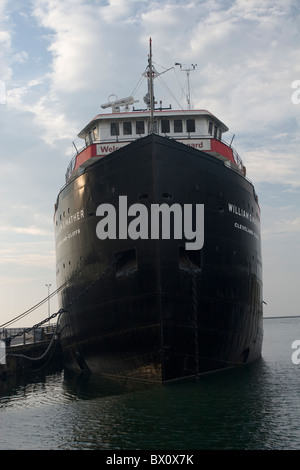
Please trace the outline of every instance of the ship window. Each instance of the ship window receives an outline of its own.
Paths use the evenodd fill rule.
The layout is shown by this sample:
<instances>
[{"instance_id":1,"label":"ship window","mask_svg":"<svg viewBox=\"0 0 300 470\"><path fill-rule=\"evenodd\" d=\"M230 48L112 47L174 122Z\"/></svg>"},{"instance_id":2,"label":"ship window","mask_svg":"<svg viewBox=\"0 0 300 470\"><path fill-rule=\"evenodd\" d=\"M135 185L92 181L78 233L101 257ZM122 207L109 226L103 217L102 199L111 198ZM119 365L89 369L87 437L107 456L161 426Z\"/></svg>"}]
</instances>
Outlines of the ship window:
<instances>
[{"instance_id":1,"label":"ship window","mask_svg":"<svg viewBox=\"0 0 300 470\"><path fill-rule=\"evenodd\" d=\"M153 123L153 133L158 133L158 123L159 122L155 121ZM148 133L150 133L150 129L151 125L149 121L148 123Z\"/></svg>"},{"instance_id":2,"label":"ship window","mask_svg":"<svg viewBox=\"0 0 300 470\"><path fill-rule=\"evenodd\" d=\"M187 132L195 132L195 120L193 119L187 119Z\"/></svg>"},{"instance_id":3,"label":"ship window","mask_svg":"<svg viewBox=\"0 0 300 470\"><path fill-rule=\"evenodd\" d=\"M123 125L123 134L126 135L131 135L132 133L132 124L129 120L129 122L124 122Z\"/></svg>"},{"instance_id":4,"label":"ship window","mask_svg":"<svg viewBox=\"0 0 300 470\"><path fill-rule=\"evenodd\" d=\"M168 120L162 120L161 123L161 132L164 133L169 133L170 131L170 121Z\"/></svg>"},{"instance_id":5,"label":"ship window","mask_svg":"<svg viewBox=\"0 0 300 470\"><path fill-rule=\"evenodd\" d=\"M212 134L213 125L212 122L209 122L209 124L208 131L211 136Z\"/></svg>"},{"instance_id":6,"label":"ship window","mask_svg":"<svg viewBox=\"0 0 300 470\"><path fill-rule=\"evenodd\" d=\"M214 128L214 138L217 138L217 130L218 130L216 125Z\"/></svg>"},{"instance_id":7,"label":"ship window","mask_svg":"<svg viewBox=\"0 0 300 470\"><path fill-rule=\"evenodd\" d=\"M119 123L117 123L113 122L112 124L111 122L111 135L119 135Z\"/></svg>"},{"instance_id":8,"label":"ship window","mask_svg":"<svg viewBox=\"0 0 300 470\"><path fill-rule=\"evenodd\" d=\"M219 130L219 140L222 140L222 132L223 131Z\"/></svg>"},{"instance_id":9,"label":"ship window","mask_svg":"<svg viewBox=\"0 0 300 470\"><path fill-rule=\"evenodd\" d=\"M144 134L145 132L144 121L136 121L136 134Z\"/></svg>"},{"instance_id":10,"label":"ship window","mask_svg":"<svg viewBox=\"0 0 300 470\"><path fill-rule=\"evenodd\" d=\"M174 120L174 131L175 133L179 133L183 131L182 124L182 120Z\"/></svg>"},{"instance_id":11,"label":"ship window","mask_svg":"<svg viewBox=\"0 0 300 470\"><path fill-rule=\"evenodd\" d=\"M94 140L98 140L98 134L97 127L94 127L93 130L93 134Z\"/></svg>"}]
</instances>

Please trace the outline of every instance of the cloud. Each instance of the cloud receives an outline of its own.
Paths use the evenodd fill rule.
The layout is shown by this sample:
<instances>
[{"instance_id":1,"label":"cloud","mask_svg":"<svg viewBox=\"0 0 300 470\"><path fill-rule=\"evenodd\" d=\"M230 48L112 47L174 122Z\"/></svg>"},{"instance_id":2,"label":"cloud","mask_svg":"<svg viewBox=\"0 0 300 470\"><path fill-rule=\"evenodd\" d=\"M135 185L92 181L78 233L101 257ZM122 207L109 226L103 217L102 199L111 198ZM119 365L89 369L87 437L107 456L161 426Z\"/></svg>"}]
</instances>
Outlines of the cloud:
<instances>
[{"instance_id":1,"label":"cloud","mask_svg":"<svg viewBox=\"0 0 300 470\"><path fill-rule=\"evenodd\" d=\"M284 208L284 213L282 213L282 209L276 210L269 208L264 207L264 213L268 213L268 218L270 221L270 213L274 213L274 219L267 224L265 220L264 225L265 227L262 233L265 241L266 240L276 237L280 237L285 238L296 235L297 238L299 238L300 230L300 216L295 215L295 208Z\"/></svg>"},{"instance_id":2,"label":"cloud","mask_svg":"<svg viewBox=\"0 0 300 470\"><path fill-rule=\"evenodd\" d=\"M261 182L267 182L281 184L288 184L294 187L300 187L300 159L298 155L296 145L294 148L294 152L285 149L285 145L280 145L280 150L274 146L270 145L269 148L260 148L258 143L254 151L248 150L243 154L243 161L246 166L249 179L256 183Z\"/></svg>"},{"instance_id":3,"label":"cloud","mask_svg":"<svg viewBox=\"0 0 300 470\"><path fill-rule=\"evenodd\" d=\"M208 109L223 118L236 133L252 132L263 133L267 127L281 123L283 117L291 116L291 83L298 77L300 48L294 40L298 34L298 27L295 18L299 12L291 18L292 1L280 1L275 4L268 0L264 2L252 1L211 2L191 1L187 3L168 1L163 4L156 2L113 0L105 4L83 1L33 0L32 13L35 22L44 29L51 57L46 74L42 77L35 77L21 87L14 87L8 91L8 104L17 111L32 114L35 124L45 130L40 134L48 145L60 139L72 139L77 129L78 117L73 109L79 100L90 102L95 94L99 95L98 109L111 93L128 95L136 82L145 65L149 36L153 36L154 54L166 67L174 65L175 61L197 63L197 68L191 78L193 103L195 107ZM174 85L174 79L171 74L167 77Z\"/></svg>"},{"instance_id":4,"label":"cloud","mask_svg":"<svg viewBox=\"0 0 300 470\"><path fill-rule=\"evenodd\" d=\"M7 24L8 16L6 12L8 1L3 0L0 4L0 52L1 74L0 79L6 84L10 78L12 73L12 70L7 60L10 51L11 45L11 32Z\"/></svg>"},{"instance_id":5,"label":"cloud","mask_svg":"<svg viewBox=\"0 0 300 470\"><path fill-rule=\"evenodd\" d=\"M13 244L11 248L0 249L0 265L9 265L11 270L15 264L17 267L41 267L46 268L49 270L53 269L55 265L55 254L53 250L47 252L47 248L49 248L49 244L40 245L40 249L45 250L45 252L37 253L37 245L27 244L22 243L20 244ZM28 252L30 248L31 252Z\"/></svg>"},{"instance_id":6,"label":"cloud","mask_svg":"<svg viewBox=\"0 0 300 470\"><path fill-rule=\"evenodd\" d=\"M100 107L113 92L120 98L131 94L147 64L148 42L151 35L155 65L158 69L174 67L175 62L198 65L190 74L192 106L196 108L209 110L228 125L231 131L223 136L229 142L235 133L233 144L247 166L247 175L255 184L262 208L263 238L269 242L266 251L271 273L266 287L272 292L273 267L271 256L279 240L294 245L299 232L299 209L294 201L299 199L300 175L299 151L300 105L292 104L293 82L300 79L300 47L299 39L300 9L296 0L212 0L208 2L203 0L167 0L163 2L139 0L32 0L27 3L2 1L0 5L0 58L2 65L0 80L6 91L0 90L1 146L2 167L1 176L1 231L2 269L6 270L8 280L12 278L36 281L54 271L53 205L68 162L72 155L72 141L77 133L93 116L102 111ZM173 69L161 77L172 93L163 88L162 81L155 81L155 96L167 106L178 107L174 95L186 106L186 74ZM147 86L146 82L139 87L135 97L142 103Z\"/></svg>"},{"instance_id":7,"label":"cloud","mask_svg":"<svg viewBox=\"0 0 300 470\"><path fill-rule=\"evenodd\" d=\"M49 231L36 226L31 225L29 226L23 227L9 226L1 227L0 230L1 231L9 232L10 234L15 233L19 234L26 235L45 236L43 235L49 236Z\"/></svg>"}]
</instances>

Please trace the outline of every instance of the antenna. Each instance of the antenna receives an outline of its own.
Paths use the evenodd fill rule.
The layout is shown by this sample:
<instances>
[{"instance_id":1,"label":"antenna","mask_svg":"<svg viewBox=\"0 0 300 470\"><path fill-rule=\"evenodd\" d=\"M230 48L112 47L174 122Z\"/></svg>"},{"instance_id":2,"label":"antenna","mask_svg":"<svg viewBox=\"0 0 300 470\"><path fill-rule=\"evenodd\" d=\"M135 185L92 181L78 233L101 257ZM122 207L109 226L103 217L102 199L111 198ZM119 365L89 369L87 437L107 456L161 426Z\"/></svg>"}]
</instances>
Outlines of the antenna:
<instances>
[{"instance_id":1,"label":"antenna","mask_svg":"<svg viewBox=\"0 0 300 470\"><path fill-rule=\"evenodd\" d=\"M177 62L176 61L175 66L180 66L180 70L183 71L185 71L187 73L188 91L186 98L187 99L188 109L190 109L190 83L189 79L190 71L195 70L197 64L191 64L191 67L193 68L187 68L183 69L182 67L186 64L182 64Z\"/></svg>"}]
</instances>

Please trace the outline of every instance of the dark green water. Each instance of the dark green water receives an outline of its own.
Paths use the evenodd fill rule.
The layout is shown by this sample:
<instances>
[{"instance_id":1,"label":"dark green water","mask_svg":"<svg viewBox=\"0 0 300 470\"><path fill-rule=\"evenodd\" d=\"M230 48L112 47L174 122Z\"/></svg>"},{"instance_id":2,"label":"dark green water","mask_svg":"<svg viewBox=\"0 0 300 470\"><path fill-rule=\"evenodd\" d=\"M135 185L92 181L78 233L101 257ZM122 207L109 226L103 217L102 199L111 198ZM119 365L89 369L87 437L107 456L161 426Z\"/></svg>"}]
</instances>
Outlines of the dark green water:
<instances>
[{"instance_id":1,"label":"dark green water","mask_svg":"<svg viewBox=\"0 0 300 470\"><path fill-rule=\"evenodd\" d=\"M0 397L0 449L84 450L143 449L157 450L164 449L182 450L195 449L300 449L300 366L292 363L292 342L300 338L300 318L280 318L264 320L265 337L262 358L252 365L200 377L196 380L163 386L135 386L131 383L114 383L94 377L75 379L60 373L2 391Z\"/></svg>"}]
</instances>

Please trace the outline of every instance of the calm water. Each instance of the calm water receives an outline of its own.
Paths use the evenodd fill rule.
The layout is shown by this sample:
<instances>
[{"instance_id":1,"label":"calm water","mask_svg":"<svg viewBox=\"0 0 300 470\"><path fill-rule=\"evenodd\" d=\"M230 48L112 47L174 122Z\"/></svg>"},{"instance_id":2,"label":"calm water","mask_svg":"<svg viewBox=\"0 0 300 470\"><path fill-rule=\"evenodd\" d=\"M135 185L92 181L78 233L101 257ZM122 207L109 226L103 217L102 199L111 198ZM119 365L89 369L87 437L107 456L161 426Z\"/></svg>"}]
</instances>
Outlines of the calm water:
<instances>
[{"instance_id":1,"label":"calm water","mask_svg":"<svg viewBox=\"0 0 300 470\"><path fill-rule=\"evenodd\" d=\"M262 359L252 365L202 377L198 380L164 386L140 386L136 388L126 383L115 384L92 377L84 379L69 378L60 373L0 391L0 449L71 450L89 449L93 450L144 449L158 450L163 449L185 450L192 449L300 449L300 365L293 364L291 357L294 350L291 346L293 341L300 338L300 318L265 319L265 336Z\"/></svg>"}]
</instances>

